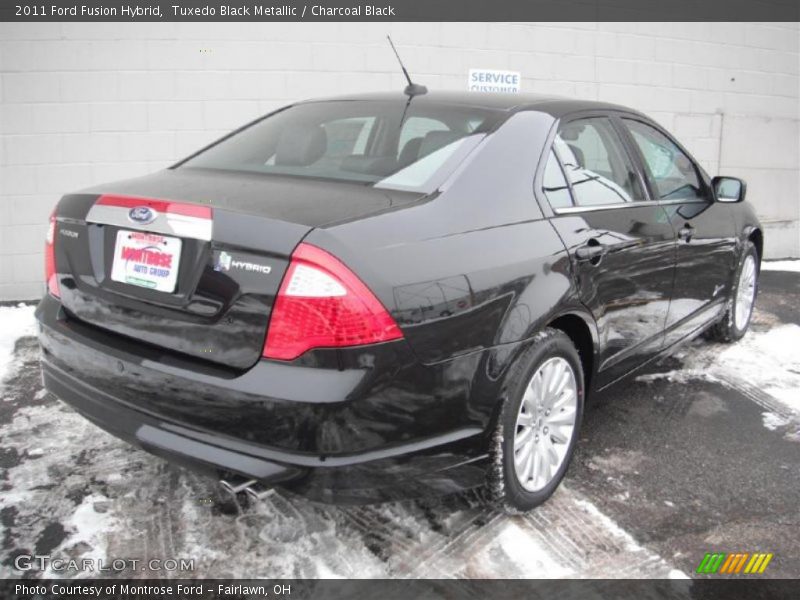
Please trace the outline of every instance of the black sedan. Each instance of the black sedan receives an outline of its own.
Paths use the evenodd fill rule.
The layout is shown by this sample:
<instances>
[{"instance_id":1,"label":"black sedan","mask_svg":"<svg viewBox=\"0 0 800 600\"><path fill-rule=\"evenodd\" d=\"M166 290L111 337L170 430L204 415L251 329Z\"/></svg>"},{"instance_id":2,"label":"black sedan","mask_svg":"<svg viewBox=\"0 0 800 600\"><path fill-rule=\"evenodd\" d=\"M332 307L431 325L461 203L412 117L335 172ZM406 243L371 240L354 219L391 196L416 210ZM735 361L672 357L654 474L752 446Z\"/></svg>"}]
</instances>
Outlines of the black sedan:
<instances>
[{"instance_id":1,"label":"black sedan","mask_svg":"<svg viewBox=\"0 0 800 600\"><path fill-rule=\"evenodd\" d=\"M297 103L256 120L164 171L63 196L52 216L46 248L47 295L38 307L45 387L99 426L155 454L213 473L228 490L260 497L276 486L323 501L364 502L483 487L504 506L523 511L544 502L563 478L577 440L585 399L700 333L733 342L747 331L756 292L764 236L739 179L709 176L670 134L642 113L610 104L530 96L432 93L412 96L388 93Z\"/></svg>"}]
</instances>

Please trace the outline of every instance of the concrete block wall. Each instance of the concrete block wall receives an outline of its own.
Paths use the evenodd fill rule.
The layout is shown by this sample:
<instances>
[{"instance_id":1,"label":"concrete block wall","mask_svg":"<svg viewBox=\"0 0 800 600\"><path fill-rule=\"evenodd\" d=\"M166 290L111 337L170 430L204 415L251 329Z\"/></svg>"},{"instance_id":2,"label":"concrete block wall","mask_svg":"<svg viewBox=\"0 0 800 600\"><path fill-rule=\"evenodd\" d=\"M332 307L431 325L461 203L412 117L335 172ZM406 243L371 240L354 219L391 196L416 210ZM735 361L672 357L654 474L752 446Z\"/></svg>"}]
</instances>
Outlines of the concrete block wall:
<instances>
[{"instance_id":1,"label":"concrete block wall","mask_svg":"<svg viewBox=\"0 0 800 600\"><path fill-rule=\"evenodd\" d=\"M435 89L464 89L469 68L515 69L523 74L522 90L619 102L649 113L679 137L710 172L743 175L750 183L749 194L766 226L766 254L770 257L800 257L800 26L796 23L567 23L561 24L493 23L402 23L380 24L333 23L231 24L215 23L1 23L0 36L0 300L33 299L42 295L42 247L47 217L60 194L97 183L139 175L162 168L235 127L278 106L297 99L359 91L398 89L405 83L384 38L390 32L415 79Z\"/></svg>"}]
</instances>

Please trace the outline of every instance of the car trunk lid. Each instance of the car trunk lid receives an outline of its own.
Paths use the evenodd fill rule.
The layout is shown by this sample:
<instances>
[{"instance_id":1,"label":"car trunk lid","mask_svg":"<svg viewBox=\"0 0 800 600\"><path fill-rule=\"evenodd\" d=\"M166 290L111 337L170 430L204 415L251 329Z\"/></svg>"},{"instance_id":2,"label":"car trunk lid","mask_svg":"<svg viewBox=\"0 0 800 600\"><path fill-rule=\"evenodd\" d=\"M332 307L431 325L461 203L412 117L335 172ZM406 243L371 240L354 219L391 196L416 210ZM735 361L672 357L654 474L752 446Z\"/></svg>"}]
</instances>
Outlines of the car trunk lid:
<instances>
[{"instance_id":1,"label":"car trunk lid","mask_svg":"<svg viewBox=\"0 0 800 600\"><path fill-rule=\"evenodd\" d=\"M312 228L367 216L420 197L402 192L395 197L367 186L260 176L254 177L180 169L66 196L59 205L56 232L56 260L63 306L75 318L126 337L133 345L143 343L238 369L250 368L261 356L272 306L293 250Z\"/></svg>"}]
</instances>

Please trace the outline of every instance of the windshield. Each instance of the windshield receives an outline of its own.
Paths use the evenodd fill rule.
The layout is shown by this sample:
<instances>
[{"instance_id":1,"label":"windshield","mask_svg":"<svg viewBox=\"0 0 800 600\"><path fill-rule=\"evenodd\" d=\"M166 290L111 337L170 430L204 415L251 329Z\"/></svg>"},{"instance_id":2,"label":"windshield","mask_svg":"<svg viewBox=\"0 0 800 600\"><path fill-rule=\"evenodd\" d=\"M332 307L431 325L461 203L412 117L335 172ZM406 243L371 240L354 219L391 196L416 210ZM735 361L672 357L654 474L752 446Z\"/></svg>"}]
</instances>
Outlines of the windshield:
<instances>
[{"instance_id":1,"label":"windshield","mask_svg":"<svg viewBox=\"0 0 800 600\"><path fill-rule=\"evenodd\" d=\"M501 113L479 108L412 102L407 106L405 101L340 101L312 102L289 107L259 121L184 162L179 166L186 167L340 180L396 189L426 192L434 191L496 123Z\"/></svg>"}]
</instances>

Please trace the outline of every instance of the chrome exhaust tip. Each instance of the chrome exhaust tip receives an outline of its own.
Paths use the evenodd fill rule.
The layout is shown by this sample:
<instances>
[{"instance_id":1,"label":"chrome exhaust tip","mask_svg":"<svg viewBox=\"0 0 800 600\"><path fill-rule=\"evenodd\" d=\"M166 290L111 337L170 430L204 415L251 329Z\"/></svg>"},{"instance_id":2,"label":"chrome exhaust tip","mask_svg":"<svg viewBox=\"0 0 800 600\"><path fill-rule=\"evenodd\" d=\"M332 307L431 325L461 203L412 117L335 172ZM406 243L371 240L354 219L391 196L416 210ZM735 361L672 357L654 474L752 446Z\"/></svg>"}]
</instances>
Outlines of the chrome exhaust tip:
<instances>
[{"instance_id":1,"label":"chrome exhaust tip","mask_svg":"<svg viewBox=\"0 0 800 600\"><path fill-rule=\"evenodd\" d=\"M250 500L254 502L263 500L269 497L275 493L274 488L263 488L259 486L250 486L245 489L245 492Z\"/></svg>"},{"instance_id":2,"label":"chrome exhaust tip","mask_svg":"<svg viewBox=\"0 0 800 600\"><path fill-rule=\"evenodd\" d=\"M250 486L255 484L257 480L251 479L252 480L247 480L238 484L235 484L229 481L223 479L219 481L219 483L223 490L233 495L235 495L243 491L246 491Z\"/></svg>"}]
</instances>

